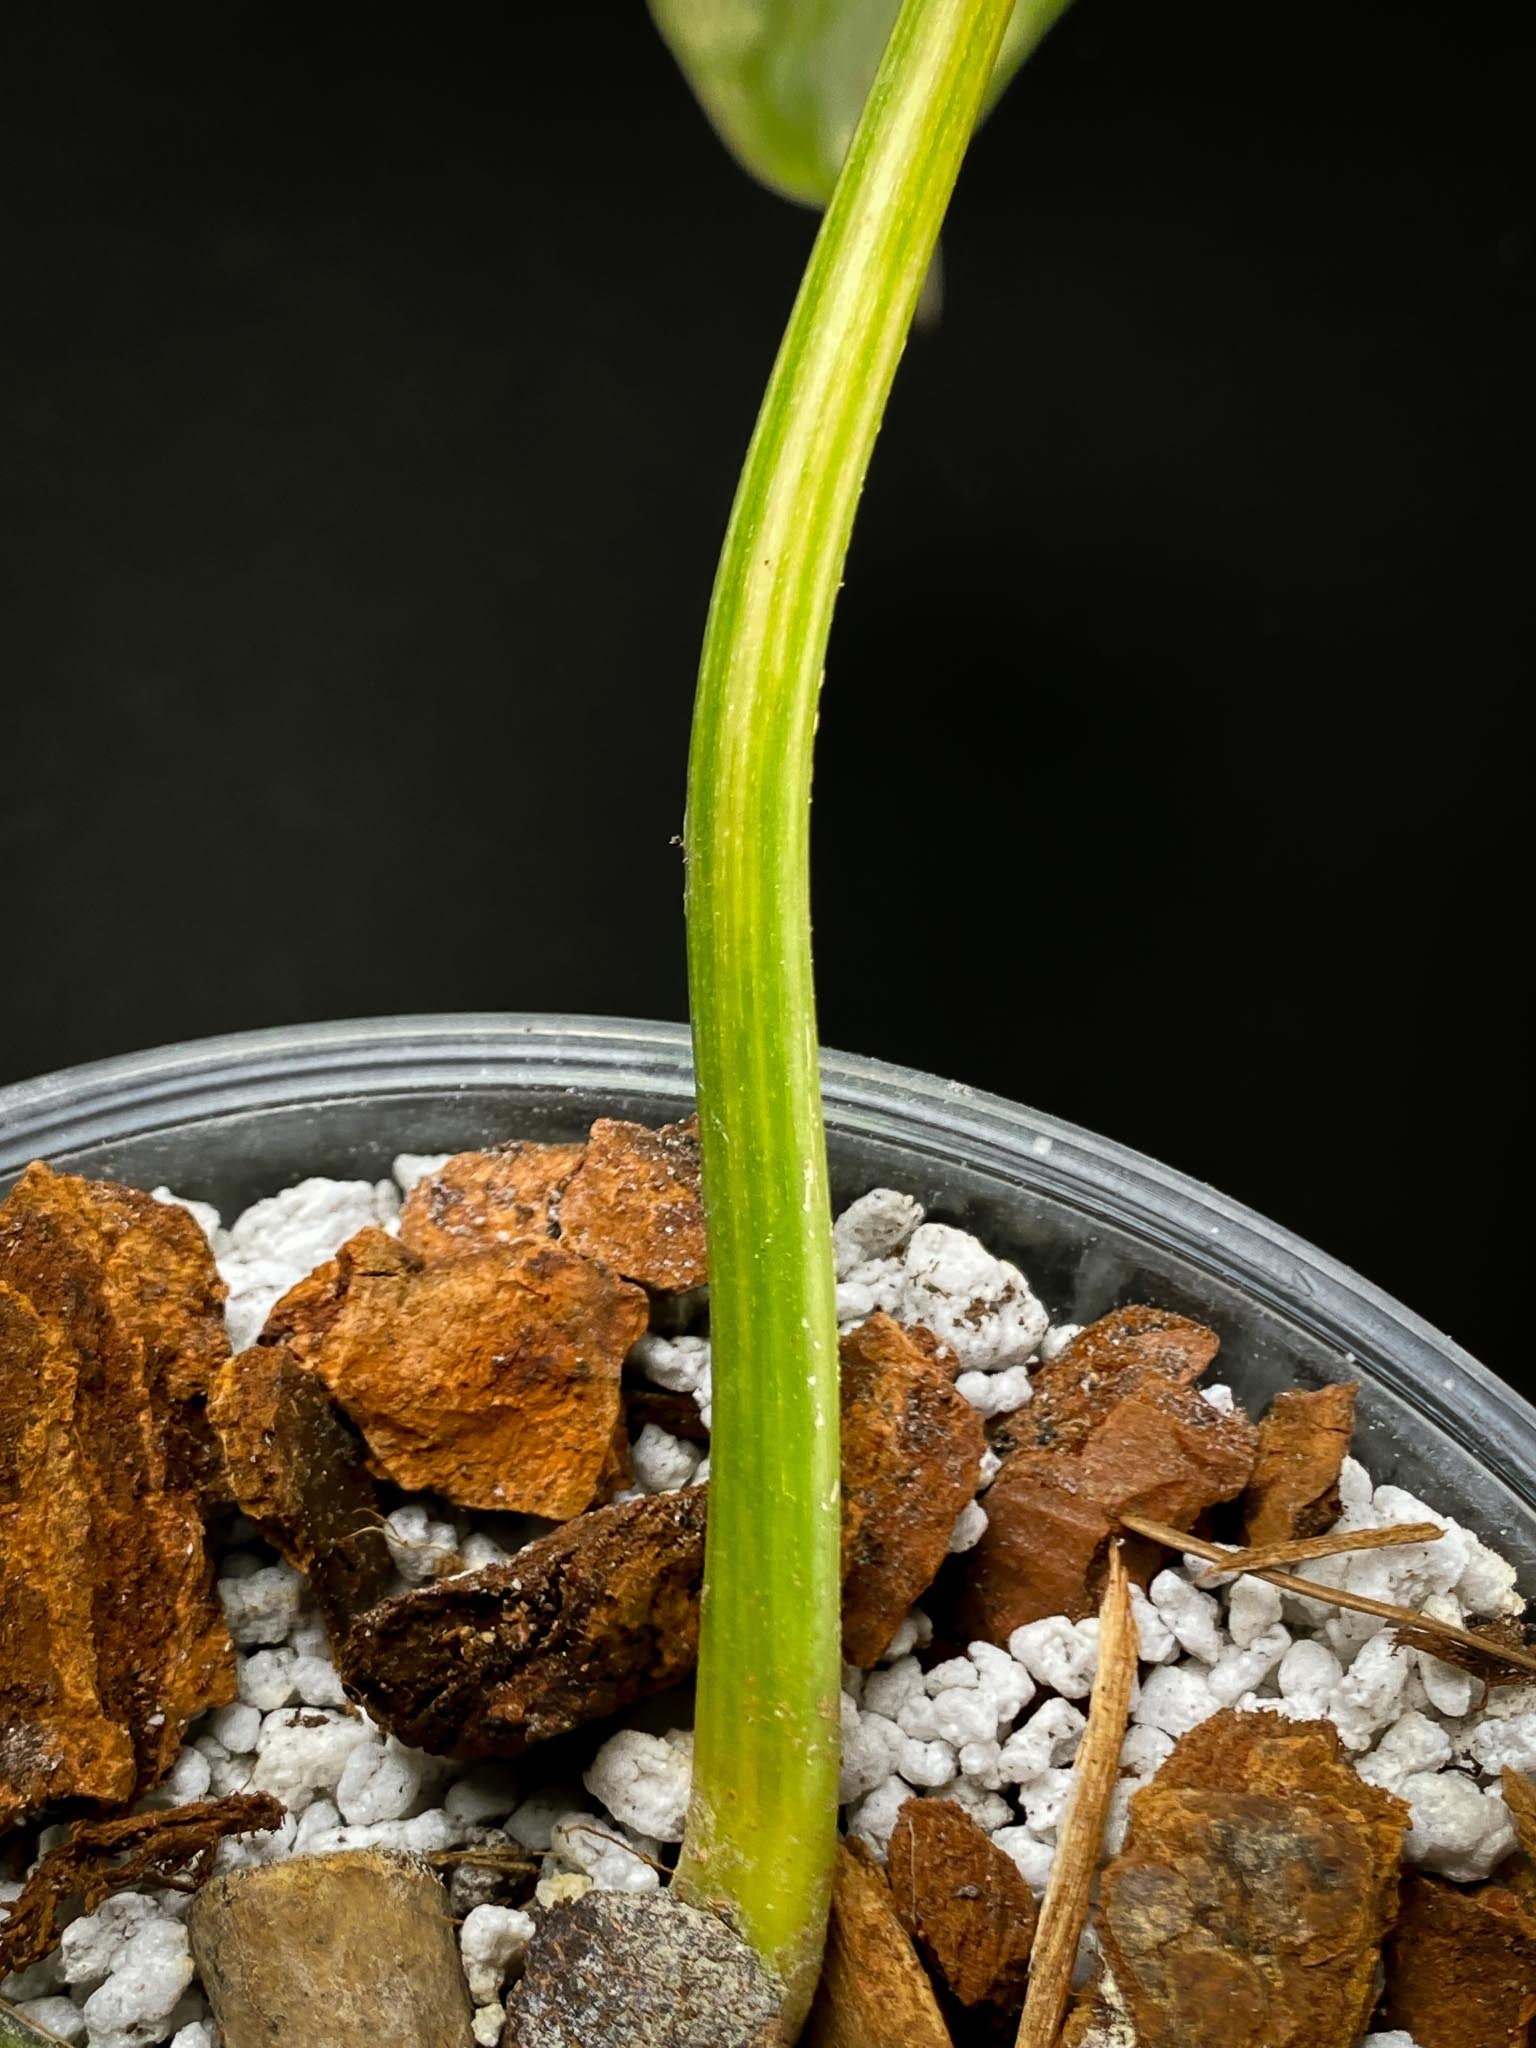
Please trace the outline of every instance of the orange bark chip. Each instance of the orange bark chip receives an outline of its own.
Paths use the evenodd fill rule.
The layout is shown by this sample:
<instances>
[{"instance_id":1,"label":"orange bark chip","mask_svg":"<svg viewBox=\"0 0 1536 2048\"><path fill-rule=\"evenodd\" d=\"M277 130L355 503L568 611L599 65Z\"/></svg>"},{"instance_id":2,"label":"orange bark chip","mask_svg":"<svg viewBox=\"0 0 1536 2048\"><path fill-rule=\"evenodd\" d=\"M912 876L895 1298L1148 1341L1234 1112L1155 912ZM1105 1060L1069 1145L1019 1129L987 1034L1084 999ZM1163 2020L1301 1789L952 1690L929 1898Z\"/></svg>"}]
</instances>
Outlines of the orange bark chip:
<instances>
[{"instance_id":1,"label":"orange bark chip","mask_svg":"<svg viewBox=\"0 0 1536 2048\"><path fill-rule=\"evenodd\" d=\"M985 1443L983 1420L953 1387L947 1355L927 1330L905 1328L878 1312L841 1340L844 1615L844 1655L863 1668L876 1664L912 1603L929 1587L944 1561L956 1517L975 1495Z\"/></svg>"},{"instance_id":2,"label":"orange bark chip","mask_svg":"<svg viewBox=\"0 0 1536 2048\"><path fill-rule=\"evenodd\" d=\"M513 1140L483 1151L456 1154L417 1183L405 1201L400 1218L400 1241L423 1259L451 1257L532 1236L553 1235L560 1195L587 1154L584 1144L546 1144Z\"/></svg>"},{"instance_id":3,"label":"orange bark chip","mask_svg":"<svg viewBox=\"0 0 1536 2048\"><path fill-rule=\"evenodd\" d=\"M1380 1945L1396 1911L1401 1849L1410 1814L1401 1801L1357 1779L1330 1723L1277 1723L1269 1716L1228 1710L1185 1736L1159 1773L1132 1801L1128 1839L1101 1879L1100 1938L1107 1968L1131 2018L1139 2048L1355 2048L1375 2004Z\"/></svg>"},{"instance_id":4,"label":"orange bark chip","mask_svg":"<svg viewBox=\"0 0 1536 2048\"><path fill-rule=\"evenodd\" d=\"M38 1162L29 1167L0 1207L0 1275L33 1301L40 1314L57 1321L87 1362L109 1341L131 1358L131 1377L140 1398L136 1443L145 1475L158 1484L220 1498L218 1457L203 1411L212 1376L231 1353L222 1315L227 1292L202 1231L188 1211L126 1186L53 1172Z\"/></svg>"},{"instance_id":5,"label":"orange bark chip","mask_svg":"<svg viewBox=\"0 0 1536 2048\"><path fill-rule=\"evenodd\" d=\"M76 1372L72 1353L18 1292L0 1282L0 1832L29 1812L62 1799L121 1800L131 1795L137 1774L129 1730L106 1711L100 1696L92 1618L92 1515L73 1430Z\"/></svg>"},{"instance_id":6,"label":"orange bark chip","mask_svg":"<svg viewBox=\"0 0 1536 2048\"><path fill-rule=\"evenodd\" d=\"M1341 1382L1310 1391L1290 1390L1277 1394L1259 1426L1258 1452L1252 1477L1242 1502L1246 1542L1251 1546L1320 1535L1338 1519L1341 1506L1338 1478L1352 1439L1357 1385Z\"/></svg>"},{"instance_id":7,"label":"orange bark chip","mask_svg":"<svg viewBox=\"0 0 1536 2048\"><path fill-rule=\"evenodd\" d=\"M648 1321L645 1294L546 1237L523 1237L514 1243L423 1266L394 1246L376 1263L343 1247L346 1288L340 1309L308 1360L366 1439L378 1473L411 1491L433 1492L462 1507L492 1507L563 1521L589 1507L609 1474L625 1356Z\"/></svg>"},{"instance_id":8,"label":"orange bark chip","mask_svg":"<svg viewBox=\"0 0 1536 2048\"><path fill-rule=\"evenodd\" d=\"M970 1559L961 1616L968 1633L1001 1643L1020 1625L1058 1613L1079 1620L1097 1611L1107 1544L1120 1513L1130 1511L1188 1529L1206 1509L1241 1494L1252 1470L1257 1433L1244 1415L1221 1413L1186 1384L1143 1375L1134 1392L1121 1396L1074 1445L1019 1449L1006 1459L986 1497L988 1526ZM1138 1578L1157 1568L1157 1547L1132 1543L1126 1548L1127 1568Z\"/></svg>"},{"instance_id":9,"label":"orange bark chip","mask_svg":"<svg viewBox=\"0 0 1536 2048\"><path fill-rule=\"evenodd\" d=\"M1387 1946L1386 2025L1409 2032L1419 2048L1526 2048L1530 2024L1536 2017L1536 1919L1515 1894L1497 1885L1467 1893L1444 1881L1414 1873L1404 1884L1402 1909Z\"/></svg>"},{"instance_id":10,"label":"orange bark chip","mask_svg":"<svg viewBox=\"0 0 1536 2048\"><path fill-rule=\"evenodd\" d=\"M8 1485L9 1557L0 1631L8 1642L44 1630L61 1691L50 1696L28 1654L18 1658L0 1758L0 1807L14 1817L46 1798L120 1798L122 1742L131 1746L128 1793L153 1785L176 1756L188 1720L234 1694L234 1656L203 1545L202 1506L210 1492L223 1493L221 1462L204 1410L210 1378L229 1353L219 1312L223 1293L205 1243L190 1215L137 1192L32 1166L0 1207L0 1278L10 1305L0 1336L0 1406L17 1415L46 1395L30 1431L17 1432ZM60 1714L76 1728L59 1751ZM116 1736L97 1725L91 1691Z\"/></svg>"},{"instance_id":11,"label":"orange bark chip","mask_svg":"<svg viewBox=\"0 0 1536 2048\"><path fill-rule=\"evenodd\" d=\"M1047 1451L1020 1449L1007 1459L985 1498L988 1526L968 1559L960 1619L965 1636L1003 1643L1014 1628L1053 1614L1081 1620L1097 1612L1114 1525L1112 1515L1083 1488L1073 1460Z\"/></svg>"},{"instance_id":12,"label":"orange bark chip","mask_svg":"<svg viewBox=\"0 0 1536 2048\"><path fill-rule=\"evenodd\" d=\"M1033 1377L1033 1400L1008 1419L1009 1444L1072 1448L1123 1398L1149 1379L1191 1385L1214 1359L1220 1344L1215 1333L1184 1316L1148 1306L1134 1305L1116 1310L1085 1327L1055 1359L1040 1366Z\"/></svg>"},{"instance_id":13,"label":"orange bark chip","mask_svg":"<svg viewBox=\"0 0 1536 2048\"><path fill-rule=\"evenodd\" d=\"M586 1510L612 1473L612 1445L621 1410L620 1380L623 1357L648 1324L644 1292L548 1238L535 1237L422 1265L375 1231L342 1248L343 1300L308 1360L364 1436L377 1471L406 1489L432 1491L456 1505L565 1519Z\"/></svg>"},{"instance_id":14,"label":"orange bark chip","mask_svg":"<svg viewBox=\"0 0 1536 2048\"><path fill-rule=\"evenodd\" d=\"M1017 2017L1023 2006L1030 1952L1038 1915L1035 1897L1011 1858L995 1845L969 1813L949 1800L915 1797L902 1808L889 1842L887 1870L897 1914L931 1971L959 2005Z\"/></svg>"},{"instance_id":15,"label":"orange bark chip","mask_svg":"<svg viewBox=\"0 0 1536 2048\"><path fill-rule=\"evenodd\" d=\"M662 1294L686 1292L703 1284L707 1276L705 1226L700 1193L700 1158L697 1119L652 1130L639 1124L603 1119L593 1124L583 1163L564 1188L559 1207L560 1238L570 1248L598 1260L626 1278Z\"/></svg>"}]
</instances>

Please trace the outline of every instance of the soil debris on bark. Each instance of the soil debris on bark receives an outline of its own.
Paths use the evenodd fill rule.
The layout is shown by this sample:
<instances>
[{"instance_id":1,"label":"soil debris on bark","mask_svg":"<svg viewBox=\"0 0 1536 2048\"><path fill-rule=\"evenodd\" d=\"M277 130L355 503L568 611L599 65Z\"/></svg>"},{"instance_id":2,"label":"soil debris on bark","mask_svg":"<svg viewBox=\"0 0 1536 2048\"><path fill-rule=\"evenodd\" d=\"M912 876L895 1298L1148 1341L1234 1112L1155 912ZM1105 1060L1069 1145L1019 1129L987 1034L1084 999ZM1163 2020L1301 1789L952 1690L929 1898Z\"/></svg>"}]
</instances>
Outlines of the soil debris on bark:
<instances>
[{"instance_id":1,"label":"soil debris on bark","mask_svg":"<svg viewBox=\"0 0 1536 2048\"><path fill-rule=\"evenodd\" d=\"M707 1277L705 1224L700 1189L700 1154L697 1118L653 1130L639 1124L606 1119L594 1121L582 1165L565 1186L560 1199L559 1223L562 1243L656 1293L684 1294L703 1285Z\"/></svg>"},{"instance_id":2,"label":"soil debris on bark","mask_svg":"<svg viewBox=\"0 0 1536 2048\"><path fill-rule=\"evenodd\" d=\"M0 1679L0 1830L42 1806L66 1800L120 1801L155 1784L175 1758L189 1720L234 1696L234 1656L203 1541L203 1506L223 1491L221 1462L204 1412L209 1380L229 1354L219 1311L224 1292L201 1232L189 1214L137 1192L32 1166L0 1207Z\"/></svg>"},{"instance_id":3,"label":"soil debris on bark","mask_svg":"<svg viewBox=\"0 0 1536 2048\"><path fill-rule=\"evenodd\" d=\"M1023 1445L1068 1450L1077 1446L1120 1400L1150 1379L1191 1386L1212 1362L1219 1348L1219 1338L1212 1331L1182 1315L1144 1305L1131 1305L1114 1311L1082 1329L1055 1359L1041 1365L1033 1375L1033 1399L1007 1420L994 1445L1001 1453Z\"/></svg>"},{"instance_id":4,"label":"soil debris on bark","mask_svg":"<svg viewBox=\"0 0 1536 2048\"><path fill-rule=\"evenodd\" d=\"M843 1842L838 1847L824 1966L804 2038L808 2048L953 2048L933 1987L898 1913L887 1878L859 1844Z\"/></svg>"},{"instance_id":5,"label":"soil debris on bark","mask_svg":"<svg viewBox=\"0 0 1536 2048\"><path fill-rule=\"evenodd\" d=\"M706 1489L692 1488L597 1509L523 1549L512 1561L397 1597L360 1618L339 1648L343 1675L370 1712L402 1740L437 1754L464 1757L511 1756L655 1694L689 1676L696 1663L706 1510Z\"/></svg>"},{"instance_id":6,"label":"soil debris on bark","mask_svg":"<svg viewBox=\"0 0 1536 2048\"><path fill-rule=\"evenodd\" d=\"M1374 2006L1381 1944L1396 1914L1401 1853L1410 1813L1402 1802L1357 1777L1330 1722L1279 1723L1271 1716L1226 1710L1184 1736L1155 1778L1131 1800L1128 1840L1101 1880L1099 1931L1103 1955L1144 2048L1356 2048Z\"/></svg>"},{"instance_id":7,"label":"soil debris on bark","mask_svg":"<svg viewBox=\"0 0 1536 2048\"><path fill-rule=\"evenodd\" d=\"M61 1935L60 1909L75 1901L88 1913L113 1893L150 1884L200 1884L210 1877L214 1845L229 1836L271 1831L281 1824L285 1810L276 1798L260 1792L198 1802L105 1821L75 1823L63 1842L43 1856L0 1924L0 1979L29 1967L51 1951Z\"/></svg>"},{"instance_id":8,"label":"soil debris on bark","mask_svg":"<svg viewBox=\"0 0 1536 2048\"><path fill-rule=\"evenodd\" d=\"M230 1484L239 1508L284 1558L307 1575L329 1629L336 1635L388 1593L394 1576L381 1522L377 1488L368 1471L364 1446L317 1376L303 1368L285 1344L262 1344L245 1351L220 1368L208 1409L222 1446Z\"/></svg>"},{"instance_id":9,"label":"soil debris on bark","mask_svg":"<svg viewBox=\"0 0 1536 2048\"><path fill-rule=\"evenodd\" d=\"M635 1894L595 1889L549 1911L529 1950L523 1975L507 1998L506 2048L779 2048L779 1988L753 1951L714 1916L684 1904L666 1892Z\"/></svg>"},{"instance_id":10,"label":"soil debris on bark","mask_svg":"<svg viewBox=\"0 0 1536 2048\"><path fill-rule=\"evenodd\" d=\"M1035 1897L1011 1858L995 1845L965 1809L943 1798L911 1798L902 1809L888 1844L887 1871L897 1915L943 1992L974 2022L980 2022L985 2040L1010 2040L1023 2004L1037 1913Z\"/></svg>"},{"instance_id":11,"label":"soil debris on bark","mask_svg":"<svg viewBox=\"0 0 1536 2048\"><path fill-rule=\"evenodd\" d=\"M933 1581L944 1561L956 1518L975 1496L986 1439L981 1416L953 1387L951 1357L927 1330L905 1328L878 1312L842 1339L841 1358L844 1614L844 1655L850 1663L868 1668L879 1660L908 1610Z\"/></svg>"},{"instance_id":12,"label":"soil debris on bark","mask_svg":"<svg viewBox=\"0 0 1536 2048\"><path fill-rule=\"evenodd\" d=\"M509 1244L524 1237L555 1235L562 1192L582 1164L587 1149L584 1143L545 1143L511 1140L483 1151L458 1153L420 1180L405 1199L400 1218L400 1240L411 1252L428 1261Z\"/></svg>"},{"instance_id":13,"label":"soil debris on bark","mask_svg":"<svg viewBox=\"0 0 1536 2048\"><path fill-rule=\"evenodd\" d=\"M1278 1392L1260 1423L1257 1456L1241 1505L1246 1544L1256 1547L1290 1539L1320 1536L1338 1520L1341 1508L1339 1477L1352 1440L1357 1384L1339 1382L1310 1391L1293 1390Z\"/></svg>"},{"instance_id":14,"label":"soil debris on bark","mask_svg":"<svg viewBox=\"0 0 1536 2048\"><path fill-rule=\"evenodd\" d=\"M999 1643L1024 1624L1059 1613L1079 1620L1097 1610L1109 1543L1123 1512L1136 1511L1184 1529L1208 1509L1240 1495L1252 1471L1257 1432L1241 1413L1225 1414L1181 1382L1148 1375L1064 1446L1016 1449L1005 1461L986 1497L988 1526L970 1559L960 1613L967 1634ZM1130 1545L1126 1559L1132 1576L1144 1582L1158 1566L1160 1554L1152 1546Z\"/></svg>"},{"instance_id":15,"label":"soil debris on bark","mask_svg":"<svg viewBox=\"0 0 1536 2048\"><path fill-rule=\"evenodd\" d=\"M521 1512L564 1521L590 1506L611 1473L613 1437L621 1418L620 1381L624 1355L647 1326L648 1312L644 1291L549 1238L533 1237L425 1265L376 1229L353 1239L341 1254L341 1304L306 1359L363 1435L378 1473L411 1491L430 1491L461 1507Z\"/></svg>"},{"instance_id":16,"label":"soil debris on bark","mask_svg":"<svg viewBox=\"0 0 1536 2048\"><path fill-rule=\"evenodd\" d=\"M1418 2048L1525 2048L1530 2022L1536 2018L1536 1919L1513 1892L1493 1884L1468 1893L1443 1880L1414 1873L1404 1883L1401 1911L1386 1948L1385 2024L1409 2033Z\"/></svg>"},{"instance_id":17,"label":"soil debris on bark","mask_svg":"<svg viewBox=\"0 0 1536 2048\"><path fill-rule=\"evenodd\" d=\"M230 1872L204 1887L193 1907L189 1925L192 1951L225 2048L462 2048L471 2048L471 2005L444 1890L439 1880L414 1859L366 1848Z\"/></svg>"}]
</instances>

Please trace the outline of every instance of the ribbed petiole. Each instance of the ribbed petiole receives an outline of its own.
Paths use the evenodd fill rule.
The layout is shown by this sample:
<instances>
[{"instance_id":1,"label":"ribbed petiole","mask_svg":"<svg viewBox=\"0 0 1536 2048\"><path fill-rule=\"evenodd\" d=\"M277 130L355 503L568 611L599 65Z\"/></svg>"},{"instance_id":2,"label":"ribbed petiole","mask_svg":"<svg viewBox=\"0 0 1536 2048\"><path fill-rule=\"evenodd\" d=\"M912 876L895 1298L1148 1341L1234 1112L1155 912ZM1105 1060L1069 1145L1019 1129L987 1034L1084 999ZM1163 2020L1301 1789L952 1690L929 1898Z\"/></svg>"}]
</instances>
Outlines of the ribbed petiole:
<instances>
[{"instance_id":1,"label":"ribbed petiole","mask_svg":"<svg viewBox=\"0 0 1536 2048\"><path fill-rule=\"evenodd\" d=\"M695 705L685 838L691 999L710 1241L714 1389L711 1488L693 1804L676 1883L685 1895L721 1908L784 1977L791 2014L804 2007L820 1959L835 1842L840 1654L837 1340L828 1188L818 1072L809 903L809 805L816 706L832 615L862 481L939 227L1011 12L1012 0L905 0L798 295L747 457L715 584Z\"/></svg>"}]
</instances>

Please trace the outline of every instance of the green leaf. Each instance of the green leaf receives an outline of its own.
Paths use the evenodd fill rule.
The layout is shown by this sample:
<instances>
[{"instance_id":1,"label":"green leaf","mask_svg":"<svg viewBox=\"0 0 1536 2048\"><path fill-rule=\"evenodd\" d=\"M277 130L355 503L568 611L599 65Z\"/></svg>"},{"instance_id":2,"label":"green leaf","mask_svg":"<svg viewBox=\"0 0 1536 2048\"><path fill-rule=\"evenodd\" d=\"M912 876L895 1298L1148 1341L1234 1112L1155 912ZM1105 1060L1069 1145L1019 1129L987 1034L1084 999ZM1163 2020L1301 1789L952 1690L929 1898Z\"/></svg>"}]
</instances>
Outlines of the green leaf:
<instances>
[{"instance_id":1,"label":"green leaf","mask_svg":"<svg viewBox=\"0 0 1536 2048\"><path fill-rule=\"evenodd\" d=\"M828 201L897 14L899 0L650 0L653 17L702 105L732 154L763 183L793 200L819 207ZM1017 0L982 109L989 111L1021 63L1065 10L1071 0Z\"/></svg>"}]
</instances>

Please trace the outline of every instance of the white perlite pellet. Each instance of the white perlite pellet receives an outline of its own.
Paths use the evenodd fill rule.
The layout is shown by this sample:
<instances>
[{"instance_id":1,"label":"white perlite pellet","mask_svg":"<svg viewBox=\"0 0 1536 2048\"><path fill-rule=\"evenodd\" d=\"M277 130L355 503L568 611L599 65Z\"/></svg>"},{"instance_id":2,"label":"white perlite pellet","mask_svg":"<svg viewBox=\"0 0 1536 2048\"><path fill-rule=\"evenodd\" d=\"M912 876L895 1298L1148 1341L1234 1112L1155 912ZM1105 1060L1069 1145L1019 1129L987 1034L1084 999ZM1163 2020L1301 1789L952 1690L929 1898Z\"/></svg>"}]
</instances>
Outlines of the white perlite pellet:
<instances>
[{"instance_id":1,"label":"white perlite pellet","mask_svg":"<svg viewBox=\"0 0 1536 2048\"><path fill-rule=\"evenodd\" d=\"M594 1749L582 1785L540 1783L536 1756L517 1766L447 1764L403 1747L347 1704L305 1581L251 1538L219 1561L219 1591L237 1646L238 1701L203 1716L154 1800L158 1804L249 1789L273 1790L288 1810L280 1830L220 1845L220 1869L369 1845L426 1854L478 1843L543 1858L536 1895L543 1906L591 1887L654 1890L665 1850L681 1838L690 1790L692 1733L622 1728ZM1361 1775L1410 1803L1409 1861L1463 1882L1486 1878L1514 1842L1499 1786L1502 1765L1536 1770L1536 1685L1484 1692L1476 1680L1424 1653L1397 1649L1379 1622L1287 1596L1249 1576L1199 1589L1205 1561L1189 1558L1132 1593L1142 1664L1105 1838L1111 1853L1121 1844L1131 1794L1160 1768L1178 1736L1224 1706L1333 1720ZM1098 1622L1055 1616L924 1667L933 1626L914 1608L872 1672L844 1670L841 1798L849 1831L882 1856L903 1803L916 1796L950 1799L968 1810L1040 1894L1047 1882L1096 1667ZM875 1189L837 1219L839 1313L845 1327L880 1308L901 1320L928 1322L959 1356L958 1389L985 1415L1005 1414L1027 1398L1030 1365L1059 1355L1078 1330L1050 1323L1023 1276L965 1233L931 1222L908 1196ZM193 1986L182 1893L124 1892L71 1924L51 1957L0 1985L0 1993L79 2048L217 2048ZM1432 1520L1448 1532L1439 1542L1319 1561L1312 1575L1455 1621L1520 1612L1513 1568L1465 1529L1349 1460L1342 1476L1343 1528ZM247 1342L271 1301L366 1223L394 1226L396 1185L312 1180L247 1210L226 1233L213 1212L191 1203L231 1284L231 1332ZM424 1499L392 1510L384 1534L402 1583L506 1561L502 1540ZM477 1904L459 1930L478 2043L495 2044L533 1922L517 1907ZM630 1360L653 1384L692 1395L707 1425L711 1394L708 1338L647 1335ZM636 1491L661 1492L708 1477L702 1447L648 1424L631 1445ZM969 1547L987 1526L979 1500L958 1518L954 1547ZM441 1160L401 1155L394 1178L403 1192ZM1405 2035L1370 2035L1360 2048L1415 2048ZM1214 1406L1231 1408L1228 1389L1207 1388ZM981 1489L998 1469L989 1452Z\"/></svg>"}]
</instances>

